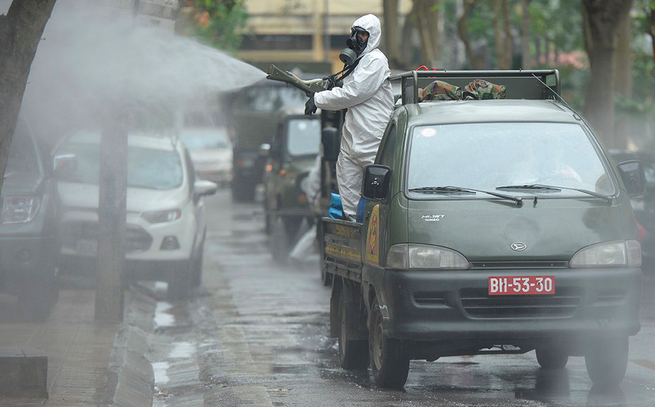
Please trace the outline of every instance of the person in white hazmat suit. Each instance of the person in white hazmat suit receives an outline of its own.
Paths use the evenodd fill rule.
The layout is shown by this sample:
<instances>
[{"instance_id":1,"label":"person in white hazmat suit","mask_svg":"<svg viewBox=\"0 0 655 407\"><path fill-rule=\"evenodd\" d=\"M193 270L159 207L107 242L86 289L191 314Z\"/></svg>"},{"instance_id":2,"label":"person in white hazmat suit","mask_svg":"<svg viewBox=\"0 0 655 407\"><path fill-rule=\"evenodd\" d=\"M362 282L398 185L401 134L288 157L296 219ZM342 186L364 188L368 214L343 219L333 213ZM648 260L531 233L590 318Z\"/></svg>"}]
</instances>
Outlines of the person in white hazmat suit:
<instances>
[{"instance_id":1,"label":"person in white hazmat suit","mask_svg":"<svg viewBox=\"0 0 655 407\"><path fill-rule=\"evenodd\" d=\"M378 48L381 38L381 27L379 19L375 15L369 14L358 18L352 25L351 36L347 42L349 48L357 54L353 70L343 78L343 86L316 93L307 101L305 113L311 115L318 108L335 111L347 109L343 126L340 152L336 166L338 187L342 203L344 219L354 221L359 200L363 174L365 166L374 162L379 144L394 107L392 88L389 78L391 73L387 58Z\"/></svg>"}]
</instances>

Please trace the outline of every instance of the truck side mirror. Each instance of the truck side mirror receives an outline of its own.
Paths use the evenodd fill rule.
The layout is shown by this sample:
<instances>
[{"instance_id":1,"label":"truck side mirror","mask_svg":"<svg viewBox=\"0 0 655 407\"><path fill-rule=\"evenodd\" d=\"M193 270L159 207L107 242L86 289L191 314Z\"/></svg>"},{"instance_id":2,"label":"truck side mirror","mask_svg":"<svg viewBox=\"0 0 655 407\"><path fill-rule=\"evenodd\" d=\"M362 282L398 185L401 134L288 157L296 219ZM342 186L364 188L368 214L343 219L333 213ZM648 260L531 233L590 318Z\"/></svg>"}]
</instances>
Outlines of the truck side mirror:
<instances>
[{"instance_id":1,"label":"truck side mirror","mask_svg":"<svg viewBox=\"0 0 655 407\"><path fill-rule=\"evenodd\" d=\"M628 195L632 197L641 195L644 193L646 184L644 170L639 160L628 160L617 165L620 174L624 184L625 184Z\"/></svg>"},{"instance_id":2,"label":"truck side mirror","mask_svg":"<svg viewBox=\"0 0 655 407\"><path fill-rule=\"evenodd\" d=\"M338 130L335 128L332 127L328 128L324 128L322 131L323 157L326 161L331 162L336 162L337 160L340 148L340 142Z\"/></svg>"},{"instance_id":3,"label":"truck side mirror","mask_svg":"<svg viewBox=\"0 0 655 407\"><path fill-rule=\"evenodd\" d=\"M381 165L371 164L373 165L367 165L364 172L362 190L362 196L368 200L372 200L383 201L389 199L391 176L392 171L390 167Z\"/></svg>"}]
</instances>

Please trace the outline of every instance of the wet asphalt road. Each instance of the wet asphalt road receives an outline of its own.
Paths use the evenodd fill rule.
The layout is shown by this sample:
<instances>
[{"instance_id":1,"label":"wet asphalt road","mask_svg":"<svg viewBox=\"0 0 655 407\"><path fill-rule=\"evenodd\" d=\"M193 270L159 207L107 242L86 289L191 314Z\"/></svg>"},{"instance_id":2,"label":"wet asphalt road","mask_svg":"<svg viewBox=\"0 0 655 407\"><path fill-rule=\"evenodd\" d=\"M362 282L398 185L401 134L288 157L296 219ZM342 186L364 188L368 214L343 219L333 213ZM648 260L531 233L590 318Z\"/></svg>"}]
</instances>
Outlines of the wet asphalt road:
<instances>
[{"instance_id":1,"label":"wet asphalt road","mask_svg":"<svg viewBox=\"0 0 655 407\"><path fill-rule=\"evenodd\" d=\"M282 266L274 263L267 249L268 240L264 232L260 203L233 205L229 191L221 190L217 195L206 199L209 223L208 238L205 250L204 285L205 294L190 302L188 311L197 333L200 380L205 386L220 389L213 401L222 406L256 405L261 406L607 406L655 406L655 323L652 317L655 300L646 300L642 331L631 339L630 361L626 377L619 389L610 391L594 388L586 372L583 358L571 358L563 371L548 371L540 368L533 352L522 355L457 357L442 358L435 362L412 361L408 380L403 392L378 388L365 372L346 372L339 368L336 339L328 337L328 312L329 289L320 284L317 257L304 263ZM654 298L653 282L649 281L645 288L647 297Z\"/></svg>"}]
</instances>

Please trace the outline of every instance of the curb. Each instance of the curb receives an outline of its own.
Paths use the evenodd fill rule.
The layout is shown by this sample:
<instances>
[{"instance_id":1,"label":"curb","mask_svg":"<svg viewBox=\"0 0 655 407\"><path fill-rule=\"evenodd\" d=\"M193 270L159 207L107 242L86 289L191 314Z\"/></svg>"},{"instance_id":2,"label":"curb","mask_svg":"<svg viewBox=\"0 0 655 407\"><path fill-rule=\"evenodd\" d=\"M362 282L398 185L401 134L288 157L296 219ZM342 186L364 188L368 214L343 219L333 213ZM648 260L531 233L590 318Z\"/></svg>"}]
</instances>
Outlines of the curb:
<instances>
[{"instance_id":1,"label":"curb","mask_svg":"<svg viewBox=\"0 0 655 407\"><path fill-rule=\"evenodd\" d=\"M151 406L154 392L154 375L151 363L145 356L149 354L148 344L148 335L153 329L153 319L156 303L154 299L142 293L126 289L125 296L125 309L124 320L116 335L110 357L107 382L99 407L117 406L122 407L138 407Z\"/></svg>"}]
</instances>

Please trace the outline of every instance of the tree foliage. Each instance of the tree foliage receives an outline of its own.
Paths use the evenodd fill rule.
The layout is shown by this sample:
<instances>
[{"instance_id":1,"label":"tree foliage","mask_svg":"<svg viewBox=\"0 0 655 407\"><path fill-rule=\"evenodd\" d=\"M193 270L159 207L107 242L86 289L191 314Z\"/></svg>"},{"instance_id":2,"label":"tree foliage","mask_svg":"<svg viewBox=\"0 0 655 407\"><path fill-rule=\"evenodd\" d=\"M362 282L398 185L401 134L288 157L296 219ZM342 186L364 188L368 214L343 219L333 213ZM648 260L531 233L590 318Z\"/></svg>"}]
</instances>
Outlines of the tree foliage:
<instances>
[{"instance_id":1,"label":"tree foliage","mask_svg":"<svg viewBox=\"0 0 655 407\"><path fill-rule=\"evenodd\" d=\"M192 0L186 2L180 11L177 23L179 32L199 39L209 45L226 51L235 52L241 44L243 32L248 17L243 0Z\"/></svg>"}]
</instances>

